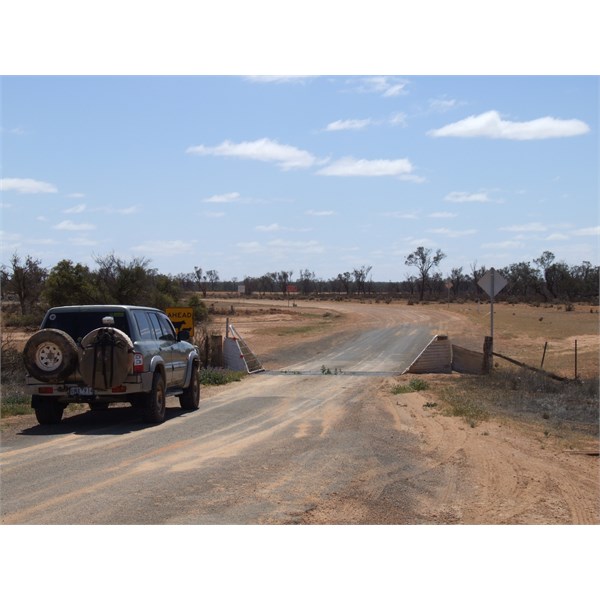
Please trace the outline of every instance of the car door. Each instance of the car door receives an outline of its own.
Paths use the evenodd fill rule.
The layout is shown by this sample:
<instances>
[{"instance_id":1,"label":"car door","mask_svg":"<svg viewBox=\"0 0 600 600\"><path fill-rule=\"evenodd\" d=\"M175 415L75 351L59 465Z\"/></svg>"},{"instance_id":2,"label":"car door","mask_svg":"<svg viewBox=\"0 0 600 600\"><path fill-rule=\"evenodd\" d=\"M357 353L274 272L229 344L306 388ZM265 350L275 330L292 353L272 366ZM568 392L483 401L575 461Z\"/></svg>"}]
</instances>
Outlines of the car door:
<instances>
[{"instance_id":1,"label":"car door","mask_svg":"<svg viewBox=\"0 0 600 600\"><path fill-rule=\"evenodd\" d=\"M157 316L164 333L165 337L172 341L171 352L172 376L172 386L181 386L184 384L187 365L187 360L188 356L187 351L188 345L183 342L178 341L174 326L166 315L162 313L157 313Z\"/></svg>"},{"instance_id":2,"label":"car door","mask_svg":"<svg viewBox=\"0 0 600 600\"><path fill-rule=\"evenodd\" d=\"M148 318L154 333L154 337L158 345L158 351L164 363L166 383L168 387L173 385L173 346L176 341L174 329L171 333L168 328L164 329L159 318L161 313L153 312L147 312Z\"/></svg>"}]
</instances>

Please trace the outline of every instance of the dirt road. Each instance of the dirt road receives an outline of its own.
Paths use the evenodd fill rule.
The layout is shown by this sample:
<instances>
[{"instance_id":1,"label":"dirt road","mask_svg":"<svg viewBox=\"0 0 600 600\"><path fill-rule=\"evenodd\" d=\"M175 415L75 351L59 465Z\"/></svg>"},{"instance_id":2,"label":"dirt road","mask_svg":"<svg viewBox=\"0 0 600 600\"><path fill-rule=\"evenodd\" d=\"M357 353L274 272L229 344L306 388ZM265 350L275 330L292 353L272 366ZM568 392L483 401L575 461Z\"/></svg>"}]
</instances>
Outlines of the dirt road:
<instances>
[{"instance_id":1,"label":"dirt road","mask_svg":"<svg viewBox=\"0 0 600 600\"><path fill-rule=\"evenodd\" d=\"M475 334L460 317L446 312L371 305L318 306L348 316L324 332L311 331L300 341L262 333L250 317L237 325L270 371L221 388L203 388L201 410L189 414L178 410L176 399L169 399L168 420L159 427L146 427L130 408L114 408L102 413L85 413L67 417L58 428L38 427L30 417L19 417L2 433L2 523L65 523L273 524L296 523L334 524L499 523L600 523L598 458L590 453L566 453L551 440L543 440L514 424L492 420L471 428L460 418L443 416L428 392L395 396L390 391L398 376L391 375L414 357L433 333L460 333L464 338ZM277 371L312 373L324 365L342 375L284 374Z\"/></svg>"}]
</instances>

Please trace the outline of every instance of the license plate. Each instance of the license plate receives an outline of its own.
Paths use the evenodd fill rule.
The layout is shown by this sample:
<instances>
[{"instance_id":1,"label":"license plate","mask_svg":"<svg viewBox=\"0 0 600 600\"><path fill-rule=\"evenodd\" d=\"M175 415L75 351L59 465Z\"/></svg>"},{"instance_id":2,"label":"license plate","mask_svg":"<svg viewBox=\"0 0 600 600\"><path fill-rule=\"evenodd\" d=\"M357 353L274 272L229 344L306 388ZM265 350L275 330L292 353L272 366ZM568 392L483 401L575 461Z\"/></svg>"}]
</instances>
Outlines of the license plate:
<instances>
[{"instance_id":1,"label":"license plate","mask_svg":"<svg viewBox=\"0 0 600 600\"><path fill-rule=\"evenodd\" d=\"M82 387L73 387L69 388L69 396L93 396L94 392L93 388L88 386Z\"/></svg>"}]
</instances>

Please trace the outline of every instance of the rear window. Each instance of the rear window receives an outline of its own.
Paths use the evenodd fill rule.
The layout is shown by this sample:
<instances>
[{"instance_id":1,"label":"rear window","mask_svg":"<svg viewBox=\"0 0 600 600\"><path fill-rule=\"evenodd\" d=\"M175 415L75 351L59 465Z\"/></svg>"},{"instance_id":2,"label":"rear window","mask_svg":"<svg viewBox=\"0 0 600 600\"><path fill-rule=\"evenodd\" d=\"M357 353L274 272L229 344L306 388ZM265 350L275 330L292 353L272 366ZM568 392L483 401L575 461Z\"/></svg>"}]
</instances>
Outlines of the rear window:
<instances>
[{"instance_id":1,"label":"rear window","mask_svg":"<svg viewBox=\"0 0 600 600\"><path fill-rule=\"evenodd\" d=\"M88 333L93 330L103 326L102 319L107 316L112 316L115 322L114 327L122 331L130 337L130 329L125 311L103 311L101 312L81 312L65 313L61 312L51 313L44 324L44 328L52 328L62 330L71 336L76 342L80 342L83 337Z\"/></svg>"}]
</instances>

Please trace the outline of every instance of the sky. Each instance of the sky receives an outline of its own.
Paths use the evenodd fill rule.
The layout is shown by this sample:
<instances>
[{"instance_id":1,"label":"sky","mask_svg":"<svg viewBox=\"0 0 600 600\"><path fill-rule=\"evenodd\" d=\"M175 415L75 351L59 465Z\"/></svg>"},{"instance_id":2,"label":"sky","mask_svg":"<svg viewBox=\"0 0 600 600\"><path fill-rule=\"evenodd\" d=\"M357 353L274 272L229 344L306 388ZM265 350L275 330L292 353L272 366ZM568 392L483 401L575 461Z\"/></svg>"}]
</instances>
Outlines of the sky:
<instances>
[{"instance_id":1,"label":"sky","mask_svg":"<svg viewBox=\"0 0 600 600\"><path fill-rule=\"evenodd\" d=\"M547 249L569 264L598 263L598 77L569 76L322 76L11 76L2 78L2 263L14 253L41 259L48 268L64 258L94 266L94 258L113 252L124 260L144 256L162 273L189 273L197 266L218 271L222 281L272 272L310 270L323 280L368 265L374 281L399 281L411 272L404 259L419 246L445 252L441 273L462 266L467 273L471 264L500 267L537 258Z\"/></svg>"}]
</instances>

